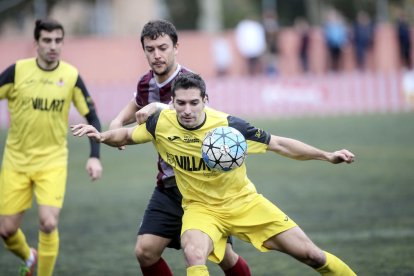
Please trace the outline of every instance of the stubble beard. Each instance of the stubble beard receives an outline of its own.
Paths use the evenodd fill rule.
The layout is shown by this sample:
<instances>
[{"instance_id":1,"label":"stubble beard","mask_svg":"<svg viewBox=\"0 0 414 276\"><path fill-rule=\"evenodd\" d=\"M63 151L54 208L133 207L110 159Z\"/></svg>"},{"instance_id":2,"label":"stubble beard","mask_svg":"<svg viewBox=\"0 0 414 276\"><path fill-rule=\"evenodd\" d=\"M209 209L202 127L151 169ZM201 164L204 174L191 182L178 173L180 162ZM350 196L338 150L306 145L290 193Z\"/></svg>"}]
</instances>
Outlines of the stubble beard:
<instances>
[{"instance_id":1,"label":"stubble beard","mask_svg":"<svg viewBox=\"0 0 414 276\"><path fill-rule=\"evenodd\" d=\"M155 70L153 70L154 74L160 77L163 77L167 75L171 72L173 65L172 63L171 65L167 66L163 71L159 72L158 72Z\"/></svg>"}]
</instances>

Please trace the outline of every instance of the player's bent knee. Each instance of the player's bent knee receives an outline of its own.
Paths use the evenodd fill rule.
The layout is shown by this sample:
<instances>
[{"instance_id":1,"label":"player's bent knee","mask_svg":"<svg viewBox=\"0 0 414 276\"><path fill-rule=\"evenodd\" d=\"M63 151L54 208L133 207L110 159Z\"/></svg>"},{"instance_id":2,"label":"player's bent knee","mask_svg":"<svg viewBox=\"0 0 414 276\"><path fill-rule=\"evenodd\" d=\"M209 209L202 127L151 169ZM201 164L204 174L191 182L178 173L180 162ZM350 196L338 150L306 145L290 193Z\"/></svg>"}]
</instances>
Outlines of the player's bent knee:
<instances>
[{"instance_id":1,"label":"player's bent knee","mask_svg":"<svg viewBox=\"0 0 414 276\"><path fill-rule=\"evenodd\" d=\"M7 239L12 236L16 233L18 228L16 227L17 228L11 227L0 227L0 235L2 239Z\"/></svg>"},{"instance_id":2,"label":"player's bent knee","mask_svg":"<svg viewBox=\"0 0 414 276\"><path fill-rule=\"evenodd\" d=\"M207 255L199 248L195 247L191 245L187 245L183 250L184 252L185 258L189 266L199 265L203 265L205 264L207 259Z\"/></svg>"},{"instance_id":3,"label":"player's bent knee","mask_svg":"<svg viewBox=\"0 0 414 276\"><path fill-rule=\"evenodd\" d=\"M19 227L19 224L12 221L7 221L6 219L2 219L1 223L0 224L0 236L4 239L6 239L14 235L17 231Z\"/></svg>"},{"instance_id":4,"label":"player's bent knee","mask_svg":"<svg viewBox=\"0 0 414 276\"><path fill-rule=\"evenodd\" d=\"M151 246L152 245L145 245L145 243L137 243L135 249L135 254L137 259L141 266L148 266L153 264L158 261L158 260L161 256L162 252L162 249L161 251L156 248Z\"/></svg>"},{"instance_id":5,"label":"player's bent knee","mask_svg":"<svg viewBox=\"0 0 414 276\"><path fill-rule=\"evenodd\" d=\"M57 227L57 223L58 223L57 219L50 217L51 218L42 219L40 222L40 230L45 233L50 233L54 231Z\"/></svg>"}]
</instances>

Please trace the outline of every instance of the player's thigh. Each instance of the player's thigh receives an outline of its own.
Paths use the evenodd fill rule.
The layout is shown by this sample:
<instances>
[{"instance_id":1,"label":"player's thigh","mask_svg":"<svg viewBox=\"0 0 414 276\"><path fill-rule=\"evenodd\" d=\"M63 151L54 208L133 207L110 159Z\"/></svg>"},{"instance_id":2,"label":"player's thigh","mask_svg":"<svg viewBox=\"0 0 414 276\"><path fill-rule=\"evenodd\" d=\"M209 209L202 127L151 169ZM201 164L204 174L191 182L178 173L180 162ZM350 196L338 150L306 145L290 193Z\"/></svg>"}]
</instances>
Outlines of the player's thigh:
<instances>
[{"instance_id":1,"label":"player's thigh","mask_svg":"<svg viewBox=\"0 0 414 276\"><path fill-rule=\"evenodd\" d=\"M67 175L67 167L60 167L58 168L54 168L34 173L32 176L32 178L35 183L35 189L34 189L37 200L38 205L51 206L61 208L63 205L66 187Z\"/></svg>"},{"instance_id":2,"label":"player's thigh","mask_svg":"<svg viewBox=\"0 0 414 276\"><path fill-rule=\"evenodd\" d=\"M229 223L232 224L232 234L233 234L243 240L251 243L259 250L263 252L267 251L270 249L264 246L264 242L270 238L289 229L296 227L296 223L292 220L274 204L261 195L259 195L248 204L238 209L236 215L229 220Z\"/></svg>"},{"instance_id":3,"label":"player's thigh","mask_svg":"<svg viewBox=\"0 0 414 276\"><path fill-rule=\"evenodd\" d=\"M298 259L304 259L309 256L311 252L320 252L320 250L310 239L304 232L300 227L296 226L283 232L276 235L270 238L264 242L264 246L270 249L277 250L283 252L292 256Z\"/></svg>"},{"instance_id":4,"label":"player's thigh","mask_svg":"<svg viewBox=\"0 0 414 276\"><path fill-rule=\"evenodd\" d=\"M18 172L10 169L2 168L0 174L0 215L12 215L20 213L25 210L30 208L32 204L33 184L30 177L27 173Z\"/></svg>"},{"instance_id":5,"label":"player's thigh","mask_svg":"<svg viewBox=\"0 0 414 276\"><path fill-rule=\"evenodd\" d=\"M213 262L218 263L222 261L226 247L227 236L226 234L226 227L221 219L215 213L208 210L202 206L196 206L196 204L192 204L191 206L187 206L184 213L182 221L182 226L181 233L182 237L187 230L198 230L206 234L211 240L213 244L213 251L208 258Z\"/></svg>"},{"instance_id":6,"label":"player's thigh","mask_svg":"<svg viewBox=\"0 0 414 276\"><path fill-rule=\"evenodd\" d=\"M189 265L193 265L198 263L201 261L206 261L209 256L213 250L213 242L210 238L209 235L197 229L189 229L184 231L181 237L181 241L186 261Z\"/></svg>"}]
</instances>

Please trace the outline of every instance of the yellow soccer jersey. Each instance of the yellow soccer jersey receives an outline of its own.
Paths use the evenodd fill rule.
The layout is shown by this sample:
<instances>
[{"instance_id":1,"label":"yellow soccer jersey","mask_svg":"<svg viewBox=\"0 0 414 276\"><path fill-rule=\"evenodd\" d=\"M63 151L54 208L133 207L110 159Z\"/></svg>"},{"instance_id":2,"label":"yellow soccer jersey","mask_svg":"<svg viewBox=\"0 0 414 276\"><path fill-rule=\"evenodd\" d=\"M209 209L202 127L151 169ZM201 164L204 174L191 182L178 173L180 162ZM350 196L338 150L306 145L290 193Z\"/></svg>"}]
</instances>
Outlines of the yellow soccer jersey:
<instances>
[{"instance_id":1,"label":"yellow soccer jersey","mask_svg":"<svg viewBox=\"0 0 414 276\"><path fill-rule=\"evenodd\" d=\"M84 116L93 108L93 104L79 75L77 69L66 63L61 61L56 69L48 71L43 70L38 66L35 58L18 61L3 72L0 76L0 99L7 99L11 125L9 129L3 159L3 166L12 169L23 172L55 167L67 166L67 145L68 115L72 101L80 114Z\"/></svg>"},{"instance_id":2,"label":"yellow soccer jersey","mask_svg":"<svg viewBox=\"0 0 414 276\"><path fill-rule=\"evenodd\" d=\"M195 129L187 129L179 124L175 110L164 110L148 119L147 124L138 126L132 134L132 138L137 144L152 141L162 158L174 169L178 186L183 196L183 206L195 202L225 209L230 209L250 201L256 194L256 189L247 176L245 163L239 168L226 172L211 171L204 162L201 155L201 143L207 132L219 126L230 126L239 130L246 138L248 145L248 153L262 153L266 151L270 138L270 134L255 127L240 119L206 107L206 119L204 123Z\"/></svg>"}]
</instances>

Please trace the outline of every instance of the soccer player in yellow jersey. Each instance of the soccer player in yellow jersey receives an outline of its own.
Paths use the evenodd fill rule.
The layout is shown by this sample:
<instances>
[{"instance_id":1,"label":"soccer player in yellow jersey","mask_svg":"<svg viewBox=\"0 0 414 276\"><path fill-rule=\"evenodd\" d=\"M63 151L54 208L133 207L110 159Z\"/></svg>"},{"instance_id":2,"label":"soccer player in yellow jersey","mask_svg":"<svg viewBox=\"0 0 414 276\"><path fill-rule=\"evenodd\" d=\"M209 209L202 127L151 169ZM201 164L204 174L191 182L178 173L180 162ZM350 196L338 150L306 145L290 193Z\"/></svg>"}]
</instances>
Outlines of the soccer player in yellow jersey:
<instances>
[{"instance_id":1,"label":"soccer player in yellow jersey","mask_svg":"<svg viewBox=\"0 0 414 276\"><path fill-rule=\"evenodd\" d=\"M349 266L335 256L322 250L314 244L296 223L271 202L257 192L254 186L247 176L245 162L241 167L225 173L210 170L203 161L201 155L201 143L206 133L218 126L231 126L239 130L247 140L249 154L271 151L283 156L299 160L323 160L334 164L343 163L352 163L355 155L346 149L330 152L324 151L294 139L274 135L253 126L239 118L205 107L206 97L205 82L195 73L183 73L176 78L172 90L172 101L175 110L165 109L149 117L146 123L133 128L123 128L100 133L93 126L82 124L72 126L73 134L79 136L85 135L108 145L117 147L127 144L138 144L152 141L161 157L174 168L178 186L183 196L183 223L181 233L181 242L187 265L187 275L209 275L206 265L207 258L214 262L220 262L223 257L227 235L232 235L251 243L260 251L276 250L286 253L314 269L322 275L356 275Z\"/></svg>"},{"instance_id":2,"label":"soccer player in yellow jersey","mask_svg":"<svg viewBox=\"0 0 414 276\"><path fill-rule=\"evenodd\" d=\"M64 29L61 24L53 20L36 20L34 35L38 57L20 60L6 69L0 76L0 99L7 99L10 116L10 123L4 153L0 177L0 233L6 248L24 261L21 270L21 275L33 275L37 261L37 276L52 276L57 257L59 246L58 223L60 211L63 204L66 186L68 153L67 144L68 114L72 102L81 115L85 116L89 124L100 130L100 123L95 110L94 105L76 68L60 60L60 55L64 37ZM31 208L33 193L35 194L38 205L39 220L40 224L39 228L38 249L30 248L20 227L25 210ZM99 157L99 144L91 140L91 151L86 168L92 180L101 178L102 166Z\"/></svg>"}]
</instances>

